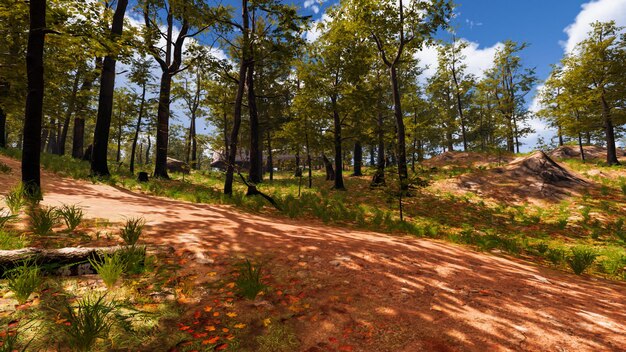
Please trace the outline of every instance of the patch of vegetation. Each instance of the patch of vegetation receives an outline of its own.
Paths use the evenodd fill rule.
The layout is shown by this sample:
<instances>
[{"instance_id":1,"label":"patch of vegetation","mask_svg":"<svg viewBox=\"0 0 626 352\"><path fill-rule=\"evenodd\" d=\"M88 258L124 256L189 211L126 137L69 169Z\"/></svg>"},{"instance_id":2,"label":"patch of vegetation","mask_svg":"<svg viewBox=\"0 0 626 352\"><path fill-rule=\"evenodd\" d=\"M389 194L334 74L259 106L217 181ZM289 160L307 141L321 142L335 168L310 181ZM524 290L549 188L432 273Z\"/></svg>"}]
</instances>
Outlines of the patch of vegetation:
<instances>
[{"instance_id":1,"label":"patch of vegetation","mask_svg":"<svg viewBox=\"0 0 626 352\"><path fill-rule=\"evenodd\" d=\"M21 184L9 191L5 197L5 202L9 208L12 214L17 215L26 203L26 201L23 196L24 192L23 188Z\"/></svg>"},{"instance_id":2,"label":"patch of vegetation","mask_svg":"<svg viewBox=\"0 0 626 352\"><path fill-rule=\"evenodd\" d=\"M598 256L595 250L591 248L583 246L580 246L571 248L571 255L566 259L570 267L577 275L581 275L586 269L592 265Z\"/></svg>"},{"instance_id":3,"label":"patch of vegetation","mask_svg":"<svg viewBox=\"0 0 626 352\"><path fill-rule=\"evenodd\" d=\"M258 294L266 289L267 286L261 282L262 265L258 264L254 264L247 259L246 261L240 264L239 275L235 282L236 291L238 295L248 299L255 299Z\"/></svg>"},{"instance_id":4,"label":"patch of vegetation","mask_svg":"<svg viewBox=\"0 0 626 352\"><path fill-rule=\"evenodd\" d=\"M13 214L9 211L4 209L5 208L0 208L0 230L4 228L5 225L9 222L14 221L17 217L17 215Z\"/></svg>"},{"instance_id":5,"label":"patch of vegetation","mask_svg":"<svg viewBox=\"0 0 626 352\"><path fill-rule=\"evenodd\" d=\"M139 274L143 273L146 269L146 246L131 246L125 248L121 250L117 253L120 257L120 261L124 264L124 272L130 274Z\"/></svg>"},{"instance_id":6,"label":"patch of vegetation","mask_svg":"<svg viewBox=\"0 0 626 352\"><path fill-rule=\"evenodd\" d=\"M33 293L38 289L42 282L42 274L40 268L34 263L30 261L25 261L20 265L12 269L5 272L5 277L8 282L8 287L14 294L19 303L22 304L26 302L32 293Z\"/></svg>"},{"instance_id":7,"label":"patch of vegetation","mask_svg":"<svg viewBox=\"0 0 626 352\"><path fill-rule=\"evenodd\" d=\"M30 228L33 232L38 235L43 236L47 235L51 233L53 228L58 224L59 217L58 213L57 208L53 207L31 207L28 212Z\"/></svg>"},{"instance_id":8,"label":"patch of vegetation","mask_svg":"<svg viewBox=\"0 0 626 352\"><path fill-rule=\"evenodd\" d=\"M300 345L300 343L294 331L286 325L281 323L278 323L269 325L267 332L264 334L256 337L256 341L258 344L257 352L288 352L297 350Z\"/></svg>"},{"instance_id":9,"label":"patch of vegetation","mask_svg":"<svg viewBox=\"0 0 626 352\"><path fill-rule=\"evenodd\" d=\"M117 282L127 266L123 259L119 254L116 253L111 255L104 255L100 261L98 260L89 259L90 264L102 279L105 284L108 288L114 287Z\"/></svg>"},{"instance_id":10,"label":"patch of vegetation","mask_svg":"<svg viewBox=\"0 0 626 352\"><path fill-rule=\"evenodd\" d=\"M12 169L6 164L0 161L0 174L7 174L11 173Z\"/></svg>"},{"instance_id":11,"label":"patch of vegetation","mask_svg":"<svg viewBox=\"0 0 626 352\"><path fill-rule=\"evenodd\" d=\"M13 231L4 230L0 228L0 250L8 250L15 249L24 248L28 242L25 238L25 236L19 234Z\"/></svg>"},{"instance_id":12,"label":"patch of vegetation","mask_svg":"<svg viewBox=\"0 0 626 352\"><path fill-rule=\"evenodd\" d=\"M126 220L124 227L120 229L120 236L128 246L135 246L142 233L145 222L144 218L130 218Z\"/></svg>"},{"instance_id":13,"label":"patch of vegetation","mask_svg":"<svg viewBox=\"0 0 626 352\"><path fill-rule=\"evenodd\" d=\"M58 215L63 221L70 232L75 230L80 224L84 216L84 212L82 208L81 208L76 205L68 205L64 204L59 208L57 210Z\"/></svg>"}]
</instances>

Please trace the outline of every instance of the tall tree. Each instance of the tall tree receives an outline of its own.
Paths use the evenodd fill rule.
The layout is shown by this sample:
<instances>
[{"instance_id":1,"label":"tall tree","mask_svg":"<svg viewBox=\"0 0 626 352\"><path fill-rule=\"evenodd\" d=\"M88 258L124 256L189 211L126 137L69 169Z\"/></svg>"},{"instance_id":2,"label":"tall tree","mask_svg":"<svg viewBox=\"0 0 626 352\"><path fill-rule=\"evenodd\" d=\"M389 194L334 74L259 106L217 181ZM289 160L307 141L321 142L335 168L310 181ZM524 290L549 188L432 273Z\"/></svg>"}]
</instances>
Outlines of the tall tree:
<instances>
[{"instance_id":1,"label":"tall tree","mask_svg":"<svg viewBox=\"0 0 626 352\"><path fill-rule=\"evenodd\" d=\"M100 89L98 105L98 109L91 160L91 171L93 175L100 176L110 176L107 159L109 136L109 129L111 124L111 120L113 105L113 96L115 84L116 53L109 53L104 59L102 66L102 71L100 79ZM128 4L128 0L118 0L116 8L113 17L110 36L114 43L122 34L125 12Z\"/></svg>"},{"instance_id":2,"label":"tall tree","mask_svg":"<svg viewBox=\"0 0 626 352\"><path fill-rule=\"evenodd\" d=\"M452 3L448 0L442 0L422 1L414 0L406 2L393 0L374 1L370 0L354 0L349 6L351 11L356 11L364 32L368 33L376 45L380 58L388 69L393 102L397 134L396 153L400 185L402 190L408 190L408 172L407 168L404 114L401 103L402 99L402 93L400 89L398 70L405 56L410 56L425 43L429 41L438 29L445 26L452 12Z\"/></svg>"},{"instance_id":3,"label":"tall tree","mask_svg":"<svg viewBox=\"0 0 626 352\"><path fill-rule=\"evenodd\" d=\"M42 114L44 94L44 64L43 60L46 29L46 0L31 0L29 9L30 13L30 23L26 58L28 81L28 94L26 100L26 104L23 134L22 165L22 182L31 195L37 194L41 188L40 179L40 157Z\"/></svg>"}]
</instances>

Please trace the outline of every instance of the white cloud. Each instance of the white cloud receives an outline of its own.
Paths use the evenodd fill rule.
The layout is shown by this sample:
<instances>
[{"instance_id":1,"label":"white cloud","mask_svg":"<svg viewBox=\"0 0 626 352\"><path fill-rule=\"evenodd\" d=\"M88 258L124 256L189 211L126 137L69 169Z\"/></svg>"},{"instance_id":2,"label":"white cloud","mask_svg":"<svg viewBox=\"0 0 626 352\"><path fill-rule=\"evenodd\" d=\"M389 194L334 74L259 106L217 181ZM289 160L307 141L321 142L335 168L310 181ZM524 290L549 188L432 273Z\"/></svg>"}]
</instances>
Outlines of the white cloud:
<instances>
[{"instance_id":1,"label":"white cloud","mask_svg":"<svg viewBox=\"0 0 626 352\"><path fill-rule=\"evenodd\" d=\"M501 48L503 44L499 42L490 47L480 48L479 43L468 41L464 39L460 40L467 42L468 46L463 51L463 55L466 56L464 62L467 66L466 72L474 75L478 77L483 77L484 71L490 67L497 49ZM438 60L437 46L426 46L421 51L416 54L416 58L420 59L420 63L422 67L429 66L424 72L422 79L426 80L435 74L437 67L437 58Z\"/></svg>"},{"instance_id":2,"label":"white cloud","mask_svg":"<svg viewBox=\"0 0 626 352\"><path fill-rule=\"evenodd\" d=\"M319 4L320 6L322 2L321 0L305 0L303 6L305 9L310 8L316 14L318 14L320 10Z\"/></svg>"},{"instance_id":3,"label":"white cloud","mask_svg":"<svg viewBox=\"0 0 626 352\"><path fill-rule=\"evenodd\" d=\"M326 14L322 14L322 16L317 20L312 22L311 27L305 34L305 39L309 42L314 42L318 38L321 36L322 32L320 28L320 24L329 22L332 18Z\"/></svg>"},{"instance_id":4,"label":"white cloud","mask_svg":"<svg viewBox=\"0 0 626 352\"><path fill-rule=\"evenodd\" d=\"M590 29L590 24L596 21L604 21L615 20L618 26L626 26L626 0L596 0L586 3L581 6L582 10L576 17L575 21L563 30L567 34L568 39L561 43L566 53L571 52L579 42L585 39Z\"/></svg>"}]
</instances>

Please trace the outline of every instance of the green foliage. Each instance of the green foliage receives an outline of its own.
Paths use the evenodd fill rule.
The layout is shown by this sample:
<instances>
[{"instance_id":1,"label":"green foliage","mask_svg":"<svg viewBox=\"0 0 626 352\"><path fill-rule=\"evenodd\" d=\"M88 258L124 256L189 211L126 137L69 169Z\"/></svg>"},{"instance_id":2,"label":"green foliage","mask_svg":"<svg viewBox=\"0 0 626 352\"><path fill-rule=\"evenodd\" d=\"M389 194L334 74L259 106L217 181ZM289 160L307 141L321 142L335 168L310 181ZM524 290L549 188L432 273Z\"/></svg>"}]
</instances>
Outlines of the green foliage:
<instances>
[{"instance_id":1,"label":"green foliage","mask_svg":"<svg viewBox=\"0 0 626 352\"><path fill-rule=\"evenodd\" d=\"M549 248L546 253L546 257L552 264L557 265L561 264L565 259L565 252L566 251L561 248Z\"/></svg>"},{"instance_id":2,"label":"green foliage","mask_svg":"<svg viewBox=\"0 0 626 352\"><path fill-rule=\"evenodd\" d=\"M61 313L61 318L66 320L67 324L62 325L63 340L73 351L92 351L98 339L106 339L116 319L115 314L118 307L114 302L108 302L105 300L106 294L98 297L87 296L78 300L74 306L65 301L65 305Z\"/></svg>"},{"instance_id":3,"label":"green foliage","mask_svg":"<svg viewBox=\"0 0 626 352\"><path fill-rule=\"evenodd\" d=\"M584 206L581 210L581 214L583 217L584 222L587 223L590 221L590 214L591 208L588 206Z\"/></svg>"},{"instance_id":4,"label":"green foliage","mask_svg":"<svg viewBox=\"0 0 626 352\"><path fill-rule=\"evenodd\" d=\"M5 273L5 277L8 281L8 287L14 294L19 303L22 304L26 302L32 293L38 289L42 282L42 274L40 268L34 263L30 261L24 261L22 264L6 272Z\"/></svg>"},{"instance_id":5,"label":"green foliage","mask_svg":"<svg viewBox=\"0 0 626 352\"><path fill-rule=\"evenodd\" d=\"M133 246L136 244L142 233L145 222L144 218L128 218L123 228L120 229L120 236L128 246Z\"/></svg>"},{"instance_id":6,"label":"green foliage","mask_svg":"<svg viewBox=\"0 0 626 352\"><path fill-rule=\"evenodd\" d=\"M119 259L124 265L124 272L130 274L140 274L144 272L146 268L146 246L130 246L121 250L117 253L121 259Z\"/></svg>"},{"instance_id":7,"label":"green foliage","mask_svg":"<svg viewBox=\"0 0 626 352\"><path fill-rule=\"evenodd\" d=\"M6 211L4 208L0 208L0 230L2 230L7 223L12 221L16 219L18 215L13 214L9 211Z\"/></svg>"},{"instance_id":8,"label":"green foliage","mask_svg":"<svg viewBox=\"0 0 626 352\"><path fill-rule=\"evenodd\" d=\"M17 233L11 232L0 228L0 250L6 250L17 249L25 247L27 242L24 237L24 236Z\"/></svg>"},{"instance_id":9,"label":"green foliage","mask_svg":"<svg viewBox=\"0 0 626 352\"><path fill-rule=\"evenodd\" d=\"M239 275L235 283L237 294L248 299L255 299L258 294L268 287L261 282L262 265L258 264L253 264L247 258L246 261L240 264Z\"/></svg>"},{"instance_id":10,"label":"green foliage","mask_svg":"<svg viewBox=\"0 0 626 352\"><path fill-rule=\"evenodd\" d=\"M11 327L7 326L4 331L0 332L0 352L27 352L34 338L27 341L22 341L22 332L32 330L32 322L26 324L15 327Z\"/></svg>"},{"instance_id":11,"label":"green foliage","mask_svg":"<svg viewBox=\"0 0 626 352\"><path fill-rule=\"evenodd\" d=\"M38 235L43 236L47 235L52 232L53 227L57 225L59 217L58 213L57 208L53 207L45 207L31 207L28 212L29 220L30 227L33 232Z\"/></svg>"},{"instance_id":12,"label":"green foliage","mask_svg":"<svg viewBox=\"0 0 626 352\"><path fill-rule=\"evenodd\" d=\"M597 256L596 251L592 248L584 246L580 246L571 248L571 255L566 259L571 269L578 275L582 274L587 268L593 264Z\"/></svg>"},{"instance_id":13,"label":"green foliage","mask_svg":"<svg viewBox=\"0 0 626 352\"><path fill-rule=\"evenodd\" d=\"M11 190L5 197L5 202L9 208L12 214L17 215L20 211L22 207L26 204L26 202L23 196L24 192L23 188L21 184Z\"/></svg>"},{"instance_id":14,"label":"green foliage","mask_svg":"<svg viewBox=\"0 0 626 352\"><path fill-rule=\"evenodd\" d=\"M114 287L120 277L126 268L126 264L122 256L117 253L110 255L106 255L102 257L102 260L88 259L91 265L102 279L105 284L108 288Z\"/></svg>"},{"instance_id":15,"label":"green foliage","mask_svg":"<svg viewBox=\"0 0 626 352\"><path fill-rule=\"evenodd\" d=\"M81 208L76 205L63 205L57 209L58 214L63 220L69 231L74 231L80 224L84 216L84 212Z\"/></svg>"}]
</instances>

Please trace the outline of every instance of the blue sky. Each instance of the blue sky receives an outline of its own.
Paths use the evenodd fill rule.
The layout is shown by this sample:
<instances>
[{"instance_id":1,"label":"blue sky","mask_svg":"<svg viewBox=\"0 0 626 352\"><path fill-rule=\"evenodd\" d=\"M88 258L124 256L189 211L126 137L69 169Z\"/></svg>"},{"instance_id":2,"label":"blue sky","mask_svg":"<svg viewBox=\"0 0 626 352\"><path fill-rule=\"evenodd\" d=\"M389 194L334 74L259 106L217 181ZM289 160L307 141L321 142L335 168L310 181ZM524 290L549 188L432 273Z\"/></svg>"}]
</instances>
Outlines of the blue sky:
<instances>
[{"instance_id":1,"label":"blue sky","mask_svg":"<svg viewBox=\"0 0 626 352\"><path fill-rule=\"evenodd\" d=\"M550 65L558 62L566 51L571 50L575 44L584 38L591 22L613 20L619 25L626 26L626 0L457 0L456 16L453 22L458 37L469 42L469 46L465 53L469 72L479 76L481 72L490 66L494 53L501 43L508 39L519 42L526 42L530 45L522 54L524 64L528 67L535 67L539 82L536 88L541 88L541 83L550 73ZM302 14L312 16L313 21L324 21L324 9L338 1L310 0L292 0ZM531 120L530 124L537 132L523 139L523 151L533 150L539 136L543 137L547 140L554 136L554 131L550 130L540 120ZM436 48L427 48L415 55L421 59L423 65L429 65L431 69L425 71L425 78L433 73L437 60ZM185 114L175 103L173 109L179 123L188 124ZM537 109L534 99L536 89L526 97L531 110ZM200 133L210 133L211 128L201 121L199 127ZM306 36L312 41L319 33L313 28ZM241 1L235 0L224 1L236 7ZM449 39L450 35L442 32L441 39ZM622 139L619 143L625 146L626 140Z\"/></svg>"}]
</instances>

